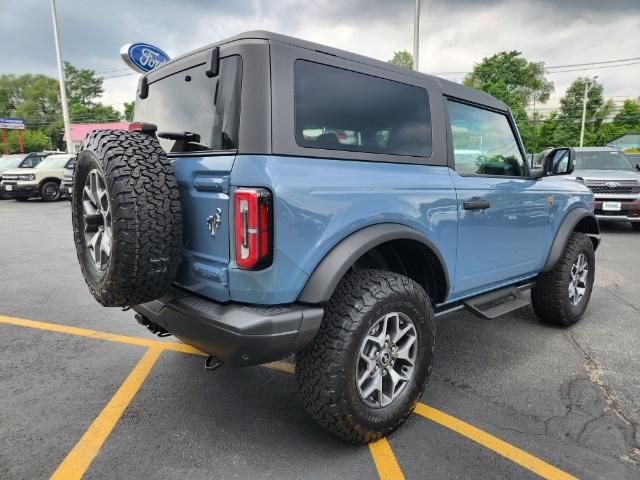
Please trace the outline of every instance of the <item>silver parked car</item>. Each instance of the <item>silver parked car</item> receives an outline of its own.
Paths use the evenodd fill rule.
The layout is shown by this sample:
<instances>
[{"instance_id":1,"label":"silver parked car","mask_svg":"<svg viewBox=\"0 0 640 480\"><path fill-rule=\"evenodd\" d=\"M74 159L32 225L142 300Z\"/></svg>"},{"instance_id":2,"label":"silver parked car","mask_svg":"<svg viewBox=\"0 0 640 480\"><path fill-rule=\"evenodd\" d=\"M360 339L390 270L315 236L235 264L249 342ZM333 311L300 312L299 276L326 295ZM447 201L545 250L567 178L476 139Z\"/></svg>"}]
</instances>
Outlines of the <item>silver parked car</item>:
<instances>
[{"instance_id":1,"label":"silver parked car","mask_svg":"<svg viewBox=\"0 0 640 480\"><path fill-rule=\"evenodd\" d=\"M594 192L595 200L595 212L598 220L628 221L636 231L640 231L640 167L633 162L623 153L611 147L586 147L584 148L575 148L575 163L572 177L583 180L586 185Z\"/></svg>"}]
</instances>

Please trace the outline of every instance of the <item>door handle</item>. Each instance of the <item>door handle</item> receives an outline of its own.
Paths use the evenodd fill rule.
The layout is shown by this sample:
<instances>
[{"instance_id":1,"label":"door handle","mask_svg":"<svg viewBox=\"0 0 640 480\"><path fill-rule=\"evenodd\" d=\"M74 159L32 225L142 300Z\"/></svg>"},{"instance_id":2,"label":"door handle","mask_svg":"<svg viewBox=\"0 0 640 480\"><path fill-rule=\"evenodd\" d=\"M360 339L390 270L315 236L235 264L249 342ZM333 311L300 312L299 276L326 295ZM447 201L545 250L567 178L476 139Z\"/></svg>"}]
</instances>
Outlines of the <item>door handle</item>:
<instances>
[{"instance_id":1,"label":"door handle","mask_svg":"<svg viewBox=\"0 0 640 480\"><path fill-rule=\"evenodd\" d=\"M466 210L481 210L490 208L491 204L488 200L468 200L463 202L463 208Z\"/></svg>"}]
</instances>

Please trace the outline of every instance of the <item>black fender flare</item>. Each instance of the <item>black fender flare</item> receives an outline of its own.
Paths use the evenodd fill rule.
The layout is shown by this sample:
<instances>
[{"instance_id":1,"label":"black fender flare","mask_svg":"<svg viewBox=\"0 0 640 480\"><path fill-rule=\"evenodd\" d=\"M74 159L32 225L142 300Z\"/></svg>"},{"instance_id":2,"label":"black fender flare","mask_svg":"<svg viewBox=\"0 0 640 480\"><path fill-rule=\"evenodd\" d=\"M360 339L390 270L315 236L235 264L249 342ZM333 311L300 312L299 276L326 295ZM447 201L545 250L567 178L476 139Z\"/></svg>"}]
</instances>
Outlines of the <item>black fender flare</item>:
<instances>
[{"instance_id":1,"label":"black fender flare","mask_svg":"<svg viewBox=\"0 0 640 480\"><path fill-rule=\"evenodd\" d=\"M546 261L541 270L542 272L552 270L563 253L566 244L569 238L580 222L583 222L584 227L579 230L589 235L594 245L594 250L599 246L600 238L593 236L600 234L599 224L593 211L580 207L572 210L568 213L562 222L557 232L551 247ZM585 222L582 221L588 218Z\"/></svg>"},{"instance_id":2,"label":"black fender flare","mask_svg":"<svg viewBox=\"0 0 640 480\"><path fill-rule=\"evenodd\" d=\"M356 231L342 240L330 250L316 267L297 299L299 302L315 304L325 302L329 300L338 284L345 274L353 264L367 252L375 247L392 240L414 240L420 242L431 250L439 261L443 271L446 283L445 292L449 292L450 282L445 263L441 254L431 240L416 230L405 225L392 223L384 223L369 226Z\"/></svg>"}]
</instances>

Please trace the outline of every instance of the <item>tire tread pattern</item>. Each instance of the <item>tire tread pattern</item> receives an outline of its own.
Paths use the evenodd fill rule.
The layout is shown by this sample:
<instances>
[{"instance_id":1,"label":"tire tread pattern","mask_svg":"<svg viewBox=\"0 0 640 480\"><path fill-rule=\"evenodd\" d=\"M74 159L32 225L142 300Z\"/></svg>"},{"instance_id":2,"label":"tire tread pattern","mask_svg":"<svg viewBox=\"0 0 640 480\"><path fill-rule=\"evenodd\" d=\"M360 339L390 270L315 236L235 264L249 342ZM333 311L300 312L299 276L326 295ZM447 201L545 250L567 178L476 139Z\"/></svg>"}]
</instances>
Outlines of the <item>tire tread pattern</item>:
<instances>
[{"instance_id":1,"label":"tire tread pattern","mask_svg":"<svg viewBox=\"0 0 640 480\"><path fill-rule=\"evenodd\" d=\"M584 311L584 307L577 311L570 304L568 294L568 280L573 263L580 253L586 253L589 263L591 285L581 301L588 304L593 283L595 268L595 259L592 241L587 234L574 231L568 240L562 256L552 270L543 273L539 276L531 293L532 306L537 316L544 322L561 326L569 326L577 322Z\"/></svg>"},{"instance_id":2,"label":"tire tread pattern","mask_svg":"<svg viewBox=\"0 0 640 480\"><path fill-rule=\"evenodd\" d=\"M182 218L179 187L168 158L156 138L143 133L118 130L98 130L88 135L81 145L80 162L84 151L89 151L94 154L105 177L111 203L113 236L111 260L104 274L97 277L87 272L82 218L81 194L84 183L77 185L78 167L74 172L74 188L72 216L76 248L83 274L91 292L98 302L105 306L132 306L153 300L164 294L174 281L180 264L182 243Z\"/></svg>"},{"instance_id":3,"label":"tire tread pattern","mask_svg":"<svg viewBox=\"0 0 640 480\"><path fill-rule=\"evenodd\" d=\"M359 444L369 443L387 435L401 425L411 413L422 393L430 375L435 333L434 313L428 295L415 281L398 274L377 270L361 270L350 272L344 277L326 306L323 321L313 342L296 356L296 372L304 408L320 425L343 440ZM373 310L380 301L397 294L403 295L426 307L427 330L431 336L431 349L426 374L409 395L408 403L402 414L382 428L370 428L357 422L349 411L344 393L344 372L350 345L359 340L356 334L364 316Z\"/></svg>"}]
</instances>

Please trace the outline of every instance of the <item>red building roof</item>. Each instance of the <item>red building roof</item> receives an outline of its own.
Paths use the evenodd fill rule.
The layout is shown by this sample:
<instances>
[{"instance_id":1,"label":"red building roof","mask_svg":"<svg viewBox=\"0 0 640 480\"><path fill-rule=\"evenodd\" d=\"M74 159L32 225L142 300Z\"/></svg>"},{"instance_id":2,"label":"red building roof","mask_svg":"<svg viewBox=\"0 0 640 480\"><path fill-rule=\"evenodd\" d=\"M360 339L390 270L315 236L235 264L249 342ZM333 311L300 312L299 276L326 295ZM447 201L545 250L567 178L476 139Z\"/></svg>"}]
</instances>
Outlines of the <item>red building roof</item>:
<instances>
[{"instance_id":1,"label":"red building roof","mask_svg":"<svg viewBox=\"0 0 640 480\"><path fill-rule=\"evenodd\" d=\"M87 134L95 130L108 129L127 130L129 124L126 122L112 122L110 123L103 123L81 124L71 124L71 134L73 142L81 142ZM63 141L66 141L66 133L63 138Z\"/></svg>"}]
</instances>

